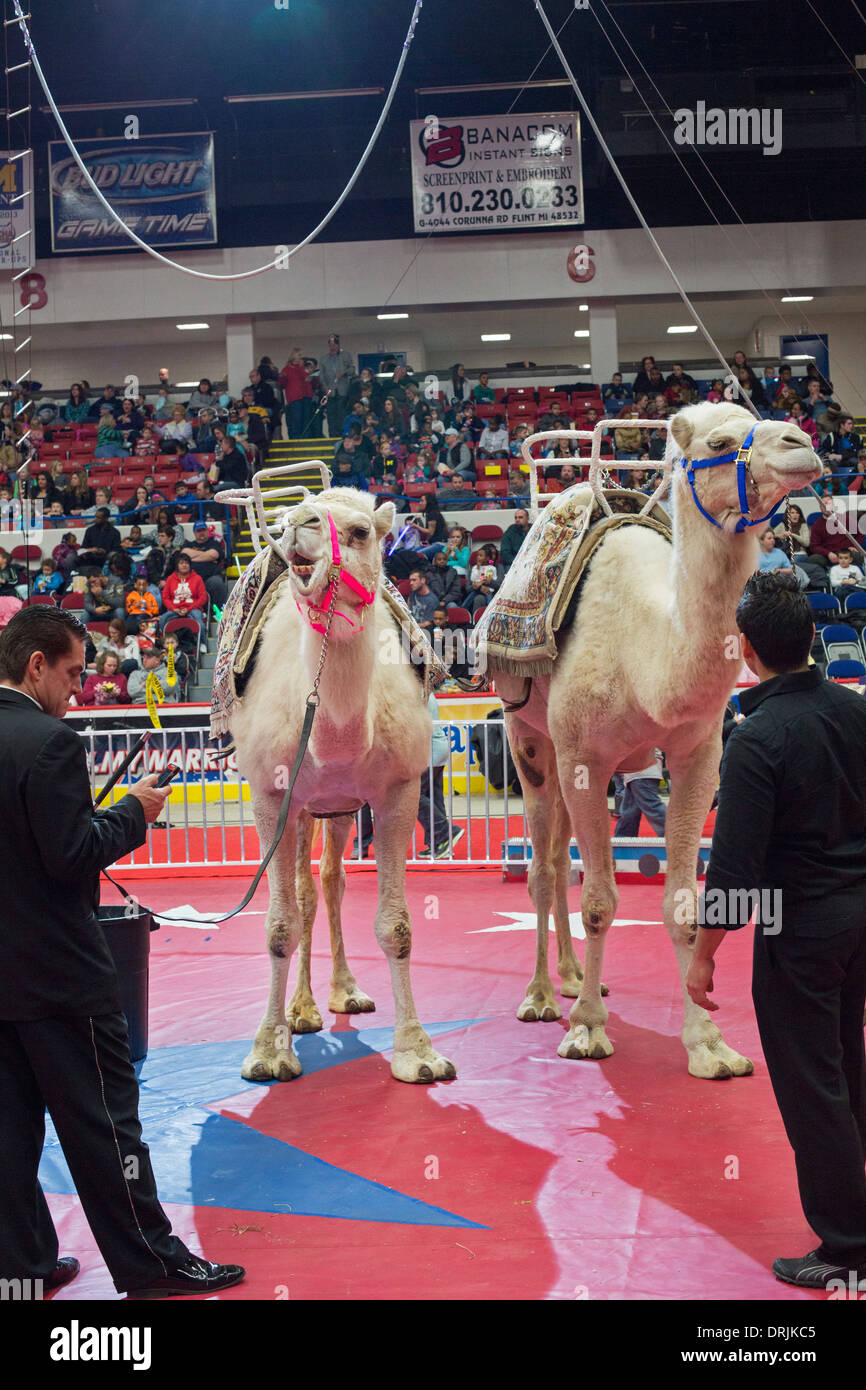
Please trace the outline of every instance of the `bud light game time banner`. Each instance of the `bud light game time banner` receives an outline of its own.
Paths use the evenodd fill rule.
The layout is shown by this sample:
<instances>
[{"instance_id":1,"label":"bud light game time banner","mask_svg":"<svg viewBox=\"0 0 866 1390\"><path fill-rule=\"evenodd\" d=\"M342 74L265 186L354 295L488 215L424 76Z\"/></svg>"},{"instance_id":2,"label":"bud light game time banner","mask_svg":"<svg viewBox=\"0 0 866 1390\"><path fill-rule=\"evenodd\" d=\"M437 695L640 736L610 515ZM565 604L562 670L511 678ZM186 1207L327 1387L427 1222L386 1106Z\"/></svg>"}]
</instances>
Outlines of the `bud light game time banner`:
<instances>
[{"instance_id":1,"label":"bud light game time banner","mask_svg":"<svg viewBox=\"0 0 866 1390\"><path fill-rule=\"evenodd\" d=\"M411 139L415 232L491 231L499 229L581 225L584 219L579 117L575 112L481 117L428 117L411 123Z\"/></svg>"},{"instance_id":2,"label":"bud light game time banner","mask_svg":"<svg viewBox=\"0 0 866 1390\"><path fill-rule=\"evenodd\" d=\"M106 140L88 139L77 142L79 153L102 195L123 220L140 238L157 247L214 245L217 240L213 137L208 133ZM94 195L64 141L49 143L52 246L54 252L114 251L135 245Z\"/></svg>"}]
</instances>

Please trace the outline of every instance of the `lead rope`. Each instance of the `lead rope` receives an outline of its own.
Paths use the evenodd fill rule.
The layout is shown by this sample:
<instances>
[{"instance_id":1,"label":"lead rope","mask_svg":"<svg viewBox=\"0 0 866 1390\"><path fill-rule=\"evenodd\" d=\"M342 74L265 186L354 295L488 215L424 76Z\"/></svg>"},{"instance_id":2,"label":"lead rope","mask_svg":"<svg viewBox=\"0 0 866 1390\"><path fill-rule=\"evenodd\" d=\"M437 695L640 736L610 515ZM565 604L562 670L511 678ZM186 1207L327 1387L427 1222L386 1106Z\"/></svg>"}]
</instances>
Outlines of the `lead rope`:
<instances>
[{"instance_id":1,"label":"lead rope","mask_svg":"<svg viewBox=\"0 0 866 1390\"><path fill-rule=\"evenodd\" d=\"M215 918L196 918L196 924L216 925L228 920L242 911L252 899L264 873L280 842L287 823L293 789L309 744L314 717L321 701L318 689L323 670L339 584L334 582L317 670L315 675L312 689L306 700L306 710L299 744L291 776L282 801L274 838L253 879L242 901L230 912ZM135 898L103 869L102 874L113 885L126 901L138 911L149 912L154 919L159 920L161 916L157 911L148 908ZM162 919L170 923L176 919L166 917ZM338 568L337 579L341 572Z\"/></svg>"}]
</instances>

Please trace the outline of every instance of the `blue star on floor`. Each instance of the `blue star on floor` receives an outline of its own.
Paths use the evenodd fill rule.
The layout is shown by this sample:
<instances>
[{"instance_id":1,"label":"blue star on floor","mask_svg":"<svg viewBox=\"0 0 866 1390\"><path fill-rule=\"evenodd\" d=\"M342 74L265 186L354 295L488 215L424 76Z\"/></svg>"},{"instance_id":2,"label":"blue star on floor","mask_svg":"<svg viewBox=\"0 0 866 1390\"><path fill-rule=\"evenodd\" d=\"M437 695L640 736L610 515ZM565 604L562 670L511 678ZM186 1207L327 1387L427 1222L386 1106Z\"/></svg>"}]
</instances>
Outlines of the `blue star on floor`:
<instances>
[{"instance_id":1,"label":"blue star on floor","mask_svg":"<svg viewBox=\"0 0 866 1390\"><path fill-rule=\"evenodd\" d=\"M244 1082L239 1071L250 1046L249 1039L225 1042L174 1046L151 1050L140 1071L140 1114L144 1139L150 1148L161 1201L188 1205L391 1223L485 1229L478 1223L342 1169L244 1123L204 1108L250 1089L262 1090L261 1083ZM302 1076L288 1085L301 1085L305 1076L392 1049L393 1028L378 1027L354 1031L301 1035L292 1040L304 1070ZM46 1192L72 1194L76 1192L52 1124L47 1120L45 1146L39 1172L41 1185ZM431 1037L487 1020L467 1019L426 1025Z\"/></svg>"}]
</instances>

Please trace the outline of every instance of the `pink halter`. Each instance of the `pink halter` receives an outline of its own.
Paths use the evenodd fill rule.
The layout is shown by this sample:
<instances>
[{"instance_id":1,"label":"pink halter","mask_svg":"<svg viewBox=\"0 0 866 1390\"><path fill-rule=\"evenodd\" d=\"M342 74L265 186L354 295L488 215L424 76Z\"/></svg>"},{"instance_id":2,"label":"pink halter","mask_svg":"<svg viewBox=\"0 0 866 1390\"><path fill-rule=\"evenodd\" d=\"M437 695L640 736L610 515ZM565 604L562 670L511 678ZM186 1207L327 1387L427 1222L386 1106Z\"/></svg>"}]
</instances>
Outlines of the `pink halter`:
<instances>
[{"instance_id":1,"label":"pink halter","mask_svg":"<svg viewBox=\"0 0 866 1390\"><path fill-rule=\"evenodd\" d=\"M332 559L329 572L330 581L321 606L317 606L309 600L305 600L309 622L313 630L324 635L327 630L328 611L335 600L335 592L341 581L363 600L357 610L362 619L357 623L347 615L334 609L334 616L344 619L352 630L363 630L363 610L374 602L376 596L375 591L365 589L351 574L344 571L342 564L337 531L332 517L328 514L332 548ZM296 601L298 611L303 612L300 602ZM314 620L313 614L319 615L320 621Z\"/></svg>"}]
</instances>

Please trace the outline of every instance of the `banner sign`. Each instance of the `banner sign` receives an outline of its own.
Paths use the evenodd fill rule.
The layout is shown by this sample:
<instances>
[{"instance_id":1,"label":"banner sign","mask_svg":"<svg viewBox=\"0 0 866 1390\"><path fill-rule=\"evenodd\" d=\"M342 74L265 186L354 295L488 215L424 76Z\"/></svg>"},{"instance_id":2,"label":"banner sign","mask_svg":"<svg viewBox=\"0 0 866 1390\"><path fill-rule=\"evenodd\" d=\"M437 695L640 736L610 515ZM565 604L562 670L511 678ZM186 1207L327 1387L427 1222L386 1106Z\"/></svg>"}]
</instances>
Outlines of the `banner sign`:
<instances>
[{"instance_id":1,"label":"banner sign","mask_svg":"<svg viewBox=\"0 0 866 1390\"><path fill-rule=\"evenodd\" d=\"M217 240L213 137L208 133L106 140L88 139L77 142L77 148L94 182L117 213L139 237L156 247L213 245ZM49 142L52 248L54 252L114 251L135 246L121 226L106 211L88 185L64 141Z\"/></svg>"},{"instance_id":2,"label":"banner sign","mask_svg":"<svg viewBox=\"0 0 866 1390\"><path fill-rule=\"evenodd\" d=\"M7 151L0 154L0 270L20 270L32 264L35 259L35 250L32 244L32 236L24 235L31 227L31 211L33 183L32 174L32 153L12 161ZM21 196L29 190L30 197Z\"/></svg>"},{"instance_id":3,"label":"banner sign","mask_svg":"<svg viewBox=\"0 0 866 1390\"><path fill-rule=\"evenodd\" d=\"M410 123L415 232L492 231L513 228L524 229L583 224L584 219L579 114L563 113L478 117L428 118Z\"/></svg>"}]
</instances>

